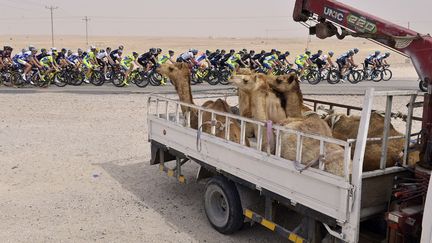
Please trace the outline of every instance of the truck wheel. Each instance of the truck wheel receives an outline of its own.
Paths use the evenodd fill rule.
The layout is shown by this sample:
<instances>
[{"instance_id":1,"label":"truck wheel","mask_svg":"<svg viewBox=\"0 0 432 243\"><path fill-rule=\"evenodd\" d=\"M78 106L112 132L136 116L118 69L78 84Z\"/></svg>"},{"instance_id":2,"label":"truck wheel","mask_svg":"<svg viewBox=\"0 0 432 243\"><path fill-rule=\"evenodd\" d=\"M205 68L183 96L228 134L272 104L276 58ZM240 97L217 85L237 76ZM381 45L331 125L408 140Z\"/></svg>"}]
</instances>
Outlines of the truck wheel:
<instances>
[{"instance_id":1,"label":"truck wheel","mask_svg":"<svg viewBox=\"0 0 432 243\"><path fill-rule=\"evenodd\" d=\"M231 234L239 230L243 225L244 221L244 217L239 194L234 183L221 176L216 176L208 181L204 196L204 204L206 216L214 229L223 234Z\"/></svg>"}]
</instances>

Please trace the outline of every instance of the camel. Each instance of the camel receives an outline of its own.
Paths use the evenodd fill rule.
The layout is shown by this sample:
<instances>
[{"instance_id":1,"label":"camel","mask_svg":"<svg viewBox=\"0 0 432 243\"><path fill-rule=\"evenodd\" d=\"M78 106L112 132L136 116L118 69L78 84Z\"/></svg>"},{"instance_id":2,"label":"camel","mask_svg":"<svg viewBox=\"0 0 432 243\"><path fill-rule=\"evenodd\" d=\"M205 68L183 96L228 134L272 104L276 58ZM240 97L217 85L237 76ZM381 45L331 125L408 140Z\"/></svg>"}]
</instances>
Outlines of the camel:
<instances>
[{"instance_id":1,"label":"camel","mask_svg":"<svg viewBox=\"0 0 432 243\"><path fill-rule=\"evenodd\" d=\"M252 118L252 113L250 107L250 100L251 96L246 92L241 89L238 89L238 94L239 100L238 105L239 103L239 115L243 117L250 118ZM252 75L252 73L251 69L247 68L240 68L236 70L236 75ZM246 127L246 137L250 138L254 136L254 128L251 124L247 124Z\"/></svg>"},{"instance_id":2,"label":"camel","mask_svg":"<svg viewBox=\"0 0 432 243\"><path fill-rule=\"evenodd\" d=\"M332 133L327 123L316 114L309 112L305 114L304 109L302 91L301 93L298 77L294 74L279 76L269 80L269 84L275 91L280 93L284 96L286 103L284 107L287 118L281 122L284 127L301 132L323 136L331 137ZM324 170L333 174L340 176L344 176L344 149L338 145L329 143L325 143L325 158L320 158L320 141L310 138L304 138L302 146L301 163L308 164L322 159L324 163ZM286 159L296 161L296 150L297 138L295 134L282 133L282 141L281 156Z\"/></svg>"},{"instance_id":3,"label":"camel","mask_svg":"<svg viewBox=\"0 0 432 243\"><path fill-rule=\"evenodd\" d=\"M325 119L331 128L332 130L333 137L343 140L352 139L356 139L357 137L360 121L360 116L348 116L341 114L330 114ZM380 163L382 146L382 141L368 141L366 147L366 152L364 156L364 160L363 171L370 171L380 169ZM386 167L394 166L397 162L402 161L404 142L404 138L398 139L389 139L388 142ZM377 112L372 112L367 137L370 138L379 138L383 136L384 130L384 117ZM414 151L409 154L407 163L411 166L419 161L419 151ZM389 135L390 137L403 135L394 128L392 124L390 124ZM352 157L356 151L352 148Z\"/></svg>"},{"instance_id":4,"label":"camel","mask_svg":"<svg viewBox=\"0 0 432 243\"><path fill-rule=\"evenodd\" d=\"M278 123L286 118L286 116L281 104L280 100L272 91L272 90L268 84L268 79L273 78L263 74L253 74L249 75L234 75L230 81L239 88L239 90L244 96L248 97L249 105L248 110L250 117L254 118L261 121L271 121L275 123ZM270 153L274 153L274 138L272 141L268 141L266 134L266 130L265 127L262 131L262 135L263 149L268 144L267 148ZM255 137L258 133L258 126L252 126Z\"/></svg>"},{"instance_id":5,"label":"camel","mask_svg":"<svg viewBox=\"0 0 432 243\"><path fill-rule=\"evenodd\" d=\"M185 63L176 63L174 64L162 64L157 68L157 72L169 78L173 82L180 101L190 104L194 104L190 83L190 71L189 66ZM229 105L222 99L218 99L215 101L208 100L201 106L218 111L230 113L231 110ZM181 106L182 113L186 117L187 113L190 113L190 126L194 129L198 129L198 112L196 109L184 106ZM229 136L231 141L238 143L240 143L241 132L239 124L236 120L231 120L230 127L230 132ZM225 117L217 115L215 117L217 121L216 130L216 136L218 137L225 138L225 131L224 127L226 122ZM202 125L202 131L206 133L211 133L211 114L208 112L203 112ZM246 139L246 145L250 144Z\"/></svg>"}]
</instances>

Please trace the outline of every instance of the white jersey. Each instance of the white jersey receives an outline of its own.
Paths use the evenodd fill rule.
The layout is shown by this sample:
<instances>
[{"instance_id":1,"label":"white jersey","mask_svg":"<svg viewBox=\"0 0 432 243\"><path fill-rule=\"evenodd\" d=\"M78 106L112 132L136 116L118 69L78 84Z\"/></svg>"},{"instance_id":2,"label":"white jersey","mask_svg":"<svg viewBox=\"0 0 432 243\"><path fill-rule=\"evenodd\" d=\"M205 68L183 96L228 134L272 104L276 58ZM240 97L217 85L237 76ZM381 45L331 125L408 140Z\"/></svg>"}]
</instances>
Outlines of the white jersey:
<instances>
[{"instance_id":1,"label":"white jersey","mask_svg":"<svg viewBox=\"0 0 432 243\"><path fill-rule=\"evenodd\" d=\"M326 62L328 57L327 55L322 55L317 59L319 59L324 62Z\"/></svg>"},{"instance_id":2,"label":"white jersey","mask_svg":"<svg viewBox=\"0 0 432 243\"><path fill-rule=\"evenodd\" d=\"M97 59L101 59L101 60L109 55L107 52L99 52L96 56Z\"/></svg>"},{"instance_id":3,"label":"white jersey","mask_svg":"<svg viewBox=\"0 0 432 243\"><path fill-rule=\"evenodd\" d=\"M182 59L187 61L188 60L193 59L194 55L192 52L186 52L180 55L182 56L180 56Z\"/></svg>"}]
</instances>

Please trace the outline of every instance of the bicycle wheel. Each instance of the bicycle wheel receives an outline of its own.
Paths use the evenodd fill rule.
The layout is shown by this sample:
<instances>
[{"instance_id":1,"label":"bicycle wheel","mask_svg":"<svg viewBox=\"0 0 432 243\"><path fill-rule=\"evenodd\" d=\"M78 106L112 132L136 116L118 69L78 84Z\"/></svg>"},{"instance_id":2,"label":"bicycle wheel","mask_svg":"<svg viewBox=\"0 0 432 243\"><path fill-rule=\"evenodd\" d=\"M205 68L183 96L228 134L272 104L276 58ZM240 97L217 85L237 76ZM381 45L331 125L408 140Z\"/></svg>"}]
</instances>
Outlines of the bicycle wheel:
<instances>
[{"instance_id":1,"label":"bicycle wheel","mask_svg":"<svg viewBox=\"0 0 432 243\"><path fill-rule=\"evenodd\" d=\"M144 75L145 74L141 72L139 73L135 76L136 78L135 83L138 87L143 88L147 86L150 82L149 78Z\"/></svg>"},{"instance_id":2,"label":"bicycle wheel","mask_svg":"<svg viewBox=\"0 0 432 243\"><path fill-rule=\"evenodd\" d=\"M11 82L13 86L20 87L24 86L25 82L22 77L20 73L18 72L13 72L13 73L11 77Z\"/></svg>"},{"instance_id":3,"label":"bicycle wheel","mask_svg":"<svg viewBox=\"0 0 432 243\"><path fill-rule=\"evenodd\" d=\"M214 72L216 71L209 71L208 75L205 78L206 82L207 82L211 85L217 85L219 82L219 80L216 73Z\"/></svg>"},{"instance_id":4,"label":"bicycle wheel","mask_svg":"<svg viewBox=\"0 0 432 243\"><path fill-rule=\"evenodd\" d=\"M330 84L336 84L340 82L340 74L338 70L330 70L328 74L327 81Z\"/></svg>"},{"instance_id":5,"label":"bicycle wheel","mask_svg":"<svg viewBox=\"0 0 432 243\"><path fill-rule=\"evenodd\" d=\"M359 82L360 80L361 75L360 72L359 72L355 70L351 70L350 73L349 73L347 78L350 83L355 84Z\"/></svg>"},{"instance_id":6,"label":"bicycle wheel","mask_svg":"<svg viewBox=\"0 0 432 243\"><path fill-rule=\"evenodd\" d=\"M63 70L60 72L55 74L54 77L54 84L59 87L63 87L67 85L67 74L65 70Z\"/></svg>"},{"instance_id":7,"label":"bicycle wheel","mask_svg":"<svg viewBox=\"0 0 432 243\"><path fill-rule=\"evenodd\" d=\"M372 81L377 82L381 81L383 79L382 72L383 71L378 70L374 70L371 75L371 77Z\"/></svg>"},{"instance_id":8,"label":"bicycle wheel","mask_svg":"<svg viewBox=\"0 0 432 243\"><path fill-rule=\"evenodd\" d=\"M96 86L100 86L104 84L105 83L105 79L103 74L102 71L97 70L93 70L93 71L90 78L90 83L91 83Z\"/></svg>"},{"instance_id":9,"label":"bicycle wheel","mask_svg":"<svg viewBox=\"0 0 432 243\"><path fill-rule=\"evenodd\" d=\"M125 77L125 74L122 72L116 72L113 74L112 81L113 85L117 87L124 87L125 85L124 81Z\"/></svg>"},{"instance_id":10,"label":"bicycle wheel","mask_svg":"<svg viewBox=\"0 0 432 243\"><path fill-rule=\"evenodd\" d=\"M392 77L392 71L388 69L384 69L382 72L383 80L385 81L389 81Z\"/></svg>"},{"instance_id":11,"label":"bicycle wheel","mask_svg":"<svg viewBox=\"0 0 432 243\"><path fill-rule=\"evenodd\" d=\"M316 70L311 70L308 74L306 78L306 80L307 80L309 84L315 85L319 83L321 80L319 72Z\"/></svg>"},{"instance_id":12,"label":"bicycle wheel","mask_svg":"<svg viewBox=\"0 0 432 243\"><path fill-rule=\"evenodd\" d=\"M219 79L219 83L223 85L228 85L229 83L229 81L228 81L230 77L231 73L229 70L225 69L226 70L222 70L220 73Z\"/></svg>"}]
</instances>

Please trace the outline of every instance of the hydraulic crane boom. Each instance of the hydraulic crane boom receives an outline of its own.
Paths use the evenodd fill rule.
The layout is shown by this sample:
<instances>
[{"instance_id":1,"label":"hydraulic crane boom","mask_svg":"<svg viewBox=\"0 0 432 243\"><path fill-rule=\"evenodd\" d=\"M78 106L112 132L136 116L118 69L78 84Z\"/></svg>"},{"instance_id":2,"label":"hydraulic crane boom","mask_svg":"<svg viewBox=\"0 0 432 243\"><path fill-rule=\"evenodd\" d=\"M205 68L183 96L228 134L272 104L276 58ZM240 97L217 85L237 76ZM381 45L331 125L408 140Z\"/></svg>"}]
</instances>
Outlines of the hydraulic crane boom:
<instances>
[{"instance_id":1,"label":"hydraulic crane boom","mask_svg":"<svg viewBox=\"0 0 432 243\"><path fill-rule=\"evenodd\" d=\"M296 0L293 16L293 19L298 22L305 22L312 19L318 22L316 25L310 28L310 33L322 39L329 37L336 36L341 39L349 35L356 37L368 38L380 43L385 46L411 58L413 64L421 80L428 84L428 91L425 95L424 99L421 147L421 163L424 167L432 168L432 36L422 34L387 21L333 0ZM340 31L336 28L340 26Z\"/></svg>"}]
</instances>

